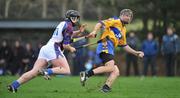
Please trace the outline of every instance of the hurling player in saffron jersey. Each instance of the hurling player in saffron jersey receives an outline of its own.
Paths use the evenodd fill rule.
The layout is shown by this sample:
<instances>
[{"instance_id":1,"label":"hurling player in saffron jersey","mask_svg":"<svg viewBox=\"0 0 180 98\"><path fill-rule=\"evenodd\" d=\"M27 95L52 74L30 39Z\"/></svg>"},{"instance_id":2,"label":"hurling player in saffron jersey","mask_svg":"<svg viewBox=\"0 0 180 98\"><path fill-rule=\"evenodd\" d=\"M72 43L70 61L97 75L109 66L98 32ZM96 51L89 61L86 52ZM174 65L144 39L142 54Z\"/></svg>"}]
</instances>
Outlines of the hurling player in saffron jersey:
<instances>
[{"instance_id":1,"label":"hurling player in saffron jersey","mask_svg":"<svg viewBox=\"0 0 180 98\"><path fill-rule=\"evenodd\" d=\"M108 39L105 41L100 42L102 43L98 43L98 45L96 49L96 53L98 54L104 65L88 71L89 72L80 72L80 77L82 85L84 86L87 79L94 75L104 73L109 73L109 76L106 81L104 85L102 86L101 91L106 93L107 92L111 91L111 87L114 81L119 75L119 70L114 60L114 49L118 46L122 47L125 51L133 54L141 58L144 56L144 53L140 51L137 51L131 48L127 45L126 38L126 29L125 25L130 23L133 17L133 12L129 9L123 9L120 13L120 14L119 18L110 18L106 20L100 21L100 22L96 24L93 31L87 36L91 38L97 37L96 36L97 32L101 27L103 30L100 39L102 39L108 36Z\"/></svg>"}]
</instances>

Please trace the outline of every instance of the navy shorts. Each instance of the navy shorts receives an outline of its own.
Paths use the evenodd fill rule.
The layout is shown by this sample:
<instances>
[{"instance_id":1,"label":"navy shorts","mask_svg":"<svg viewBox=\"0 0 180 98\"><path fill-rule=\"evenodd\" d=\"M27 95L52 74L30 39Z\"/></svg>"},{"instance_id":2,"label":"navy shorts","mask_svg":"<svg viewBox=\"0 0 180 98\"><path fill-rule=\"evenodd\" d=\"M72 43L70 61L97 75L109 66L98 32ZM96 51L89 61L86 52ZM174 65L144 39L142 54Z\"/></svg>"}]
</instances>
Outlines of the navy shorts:
<instances>
[{"instance_id":1,"label":"navy shorts","mask_svg":"<svg viewBox=\"0 0 180 98\"><path fill-rule=\"evenodd\" d=\"M103 64L107 63L109 61L114 60L114 55L103 52L102 51L99 55L100 59L101 59Z\"/></svg>"}]
</instances>

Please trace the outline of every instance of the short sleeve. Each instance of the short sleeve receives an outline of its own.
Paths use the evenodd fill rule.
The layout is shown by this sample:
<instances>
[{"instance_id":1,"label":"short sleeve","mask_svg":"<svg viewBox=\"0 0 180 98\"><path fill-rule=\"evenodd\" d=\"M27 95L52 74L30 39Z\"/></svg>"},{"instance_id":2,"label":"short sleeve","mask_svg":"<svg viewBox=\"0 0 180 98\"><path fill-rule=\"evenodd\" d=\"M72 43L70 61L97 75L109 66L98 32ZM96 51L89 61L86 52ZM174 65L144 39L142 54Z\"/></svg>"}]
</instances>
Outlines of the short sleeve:
<instances>
[{"instance_id":1,"label":"short sleeve","mask_svg":"<svg viewBox=\"0 0 180 98\"><path fill-rule=\"evenodd\" d=\"M112 19L114 18L109 18L109 19L101 21L99 22L106 28L108 28L114 25L116 21L117 20Z\"/></svg>"}]
</instances>

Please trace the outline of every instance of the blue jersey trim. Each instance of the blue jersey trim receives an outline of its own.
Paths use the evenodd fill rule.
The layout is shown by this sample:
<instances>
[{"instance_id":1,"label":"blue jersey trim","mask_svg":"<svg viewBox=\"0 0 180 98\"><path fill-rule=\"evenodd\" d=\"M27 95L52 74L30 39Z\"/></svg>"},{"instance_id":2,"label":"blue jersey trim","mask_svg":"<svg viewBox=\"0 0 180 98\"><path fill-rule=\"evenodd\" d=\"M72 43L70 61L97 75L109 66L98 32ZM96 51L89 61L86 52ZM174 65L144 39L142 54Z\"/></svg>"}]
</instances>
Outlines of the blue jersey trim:
<instances>
[{"instance_id":1,"label":"blue jersey trim","mask_svg":"<svg viewBox=\"0 0 180 98\"><path fill-rule=\"evenodd\" d=\"M115 16L112 17L116 20L120 18L116 16Z\"/></svg>"},{"instance_id":2,"label":"blue jersey trim","mask_svg":"<svg viewBox=\"0 0 180 98\"><path fill-rule=\"evenodd\" d=\"M110 28L114 33L116 37L116 38L121 39L122 37L121 31L117 28L115 27L110 27Z\"/></svg>"}]
</instances>

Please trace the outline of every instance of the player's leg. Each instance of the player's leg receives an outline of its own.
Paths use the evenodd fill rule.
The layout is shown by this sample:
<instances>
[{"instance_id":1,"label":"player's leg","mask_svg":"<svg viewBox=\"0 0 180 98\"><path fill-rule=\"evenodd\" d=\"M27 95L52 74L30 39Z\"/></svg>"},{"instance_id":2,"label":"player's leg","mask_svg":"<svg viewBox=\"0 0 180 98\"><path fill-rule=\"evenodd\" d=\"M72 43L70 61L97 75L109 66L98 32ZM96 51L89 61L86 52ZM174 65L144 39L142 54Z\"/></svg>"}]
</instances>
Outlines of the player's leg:
<instances>
[{"instance_id":1,"label":"player's leg","mask_svg":"<svg viewBox=\"0 0 180 98\"><path fill-rule=\"evenodd\" d=\"M50 68L43 70L42 69L45 79L48 79L46 80L50 79L50 75L55 74L70 74L70 70L69 65L65 57L64 55L64 57L60 57L56 59L52 60L51 61L51 62L53 66L53 68Z\"/></svg>"},{"instance_id":2,"label":"player's leg","mask_svg":"<svg viewBox=\"0 0 180 98\"><path fill-rule=\"evenodd\" d=\"M115 67L114 66L114 60L111 60L107 62L106 61L105 66L101 66L96 68L92 70L90 70L87 72L80 72L80 79L82 86L85 86L85 81L90 77L97 74L106 73L113 72Z\"/></svg>"},{"instance_id":3,"label":"player's leg","mask_svg":"<svg viewBox=\"0 0 180 98\"><path fill-rule=\"evenodd\" d=\"M54 74L70 74L70 70L69 65L65 57L61 57L55 60L52 60L53 68L50 70L52 70Z\"/></svg>"},{"instance_id":4,"label":"player's leg","mask_svg":"<svg viewBox=\"0 0 180 98\"><path fill-rule=\"evenodd\" d=\"M12 92L16 92L19 86L27 82L32 79L36 76L37 76L39 72L38 71L43 68L47 65L47 61L43 59L37 59L34 65L33 69L25 73L18 79L12 82L11 85L8 86L8 90Z\"/></svg>"},{"instance_id":5,"label":"player's leg","mask_svg":"<svg viewBox=\"0 0 180 98\"><path fill-rule=\"evenodd\" d=\"M113 83L117 78L119 75L119 70L117 66L115 65L114 64L114 68L113 72L111 72L108 78L105 83L106 84L102 87L101 91L105 92L109 92L111 89L111 87Z\"/></svg>"},{"instance_id":6,"label":"player's leg","mask_svg":"<svg viewBox=\"0 0 180 98\"><path fill-rule=\"evenodd\" d=\"M105 42L101 42L103 43L98 44L96 52L97 52L100 58L105 66L101 66L92 70L90 70L87 72L80 72L80 80L83 87L85 85L85 81L86 81L88 77L90 77L95 74L105 73L112 72L114 69L114 55L112 54L110 54L114 52L113 49L110 49L114 47L113 46L110 40L108 42L108 40Z\"/></svg>"},{"instance_id":7,"label":"player's leg","mask_svg":"<svg viewBox=\"0 0 180 98\"><path fill-rule=\"evenodd\" d=\"M110 60L112 61L107 61L109 62L105 63L105 66L101 66L96 68L92 70L91 71L93 72L89 72L88 75L89 77L95 74L108 73L113 71L114 69L114 60ZM92 73L94 74L89 74Z\"/></svg>"}]
</instances>

